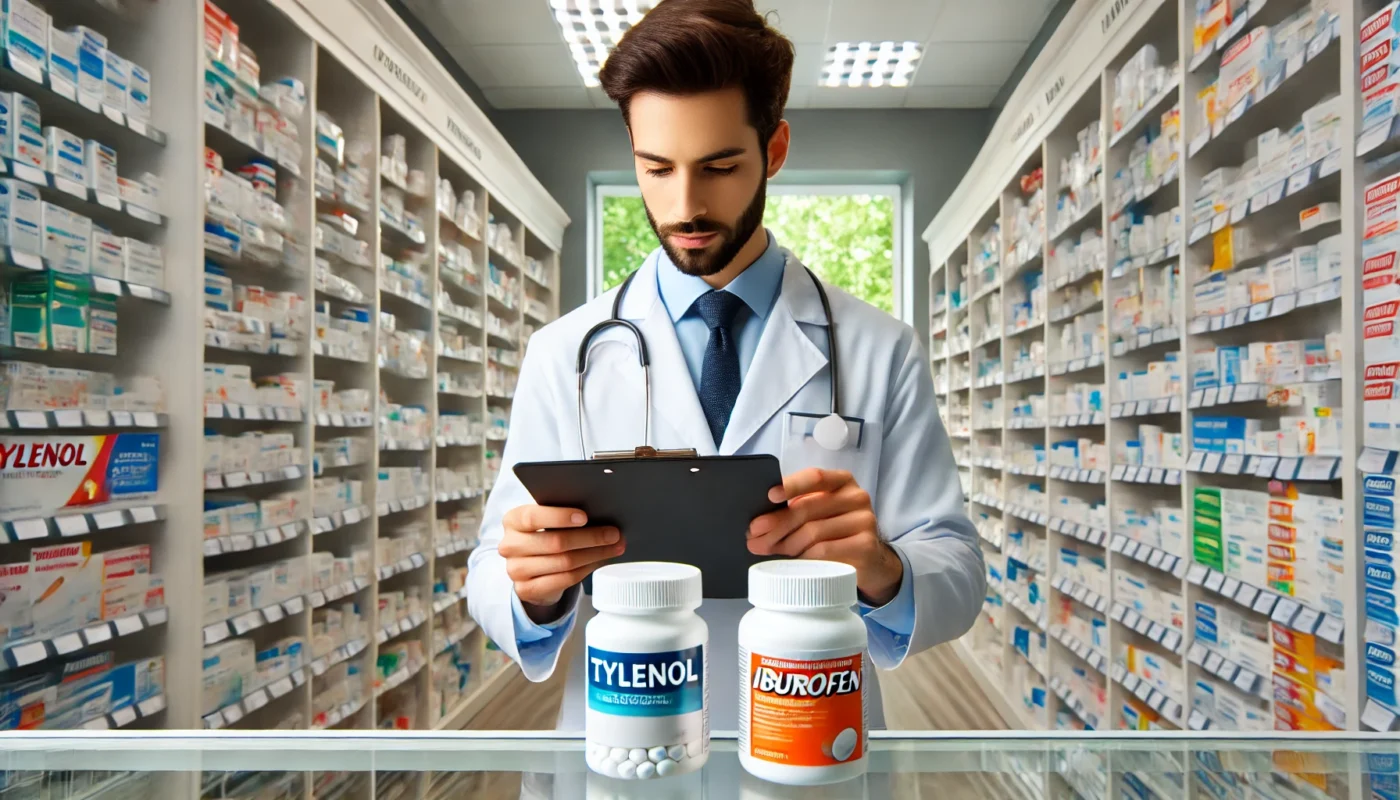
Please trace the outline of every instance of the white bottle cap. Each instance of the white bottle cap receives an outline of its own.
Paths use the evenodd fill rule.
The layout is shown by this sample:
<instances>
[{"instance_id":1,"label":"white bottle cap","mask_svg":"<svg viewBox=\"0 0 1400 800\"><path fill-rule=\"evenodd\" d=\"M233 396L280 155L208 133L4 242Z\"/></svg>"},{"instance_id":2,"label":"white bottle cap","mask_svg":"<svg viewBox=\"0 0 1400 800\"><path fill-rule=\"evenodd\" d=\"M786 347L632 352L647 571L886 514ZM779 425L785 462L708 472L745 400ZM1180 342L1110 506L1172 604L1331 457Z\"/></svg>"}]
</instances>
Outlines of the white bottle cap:
<instances>
[{"instance_id":1,"label":"white bottle cap","mask_svg":"<svg viewBox=\"0 0 1400 800\"><path fill-rule=\"evenodd\" d=\"M633 562L604 566L593 573L592 600L595 609L601 612L633 613L659 611L681 611L698 609L702 602L702 583L700 570L692 565L664 562Z\"/></svg>"},{"instance_id":2,"label":"white bottle cap","mask_svg":"<svg viewBox=\"0 0 1400 800\"><path fill-rule=\"evenodd\" d=\"M749 602L761 609L794 611L830 608L847 608L857 603L857 584L855 568L839 562L808 560L772 560L753 565L749 570Z\"/></svg>"}]
</instances>

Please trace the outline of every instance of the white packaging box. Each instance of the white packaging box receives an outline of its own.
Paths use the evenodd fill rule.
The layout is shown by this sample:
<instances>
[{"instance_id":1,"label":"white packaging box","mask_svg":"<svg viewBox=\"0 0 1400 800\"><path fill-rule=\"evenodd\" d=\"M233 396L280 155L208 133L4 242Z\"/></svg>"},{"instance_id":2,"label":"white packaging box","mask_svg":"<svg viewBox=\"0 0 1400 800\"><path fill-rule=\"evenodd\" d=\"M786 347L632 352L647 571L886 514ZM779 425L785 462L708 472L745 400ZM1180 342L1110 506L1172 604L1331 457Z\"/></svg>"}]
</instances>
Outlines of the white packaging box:
<instances>
[{"instance_id":1,"label":"white packaging box","mask_svg":"<svg viewBox=\"0 0 1400 800\"><path fill-rule=\"evenodd\" d=\"M1364 20L1360 28L1359 35L1360 46L1364 49L1381 37L1390 38L1400 36L1400 14L1396 14L1400 6L1400 2L1389 2L1376 12Z\"/></svg>"},{"instance_id":2,"label":"white packaging box","mask_svg":"<svg viewBox=\"0 0 1400 800\"><path fill-rule=\"evenodd\" d=\"M73 542L31 549L30 557L30 598L35 636L46 638L76 630L100 620L102 558L93 556L90 542Z\"/></svg>"},{"instance_id":3,"label":"white packaging box","mask_svg":"<svg viewBox=\"0 0 1400 800\"><path fill-rule=\"evenodd\" d=\"M130 62L108 49L106 55L104 73L104 94L103 103L107 107L125 114L128 104Z\"/></svg>"},{"instance_id":4,"label":"white packaging box","mask_svg":"<svg viewBox=\"0 0 1400 800\"><path fill-rule=\"evenodd\" d=\"M1391 175L1366 186L1363 196L1363 239L1368 240L1394 233L1400 226L1400 175Z\"/></svg>"},{"instance_id":5,"label":"white packaging box","mask_svg":"<svg viewBox=\"0 0 1400 800\"><path fill-rule=\"evenodd\" d=\"M3 0L0 4L0 29L4 36L4 47L10 61L33 77L41 75L47 69L47 49L51 24L50 15L28 0Z\"/></svg>"},{"instance_id":6,"label":"white packaging box","mask_svg":"<svg viewBox=\"0 0 1400 800\"><path fill-rule=\"evenodd\" d=\"M101 229L94 224L92 234L91 249L91 274L118 280L123 279L124 239L121 237Z\"/></svg>"},{"instance_id":7,"label":"white packaging box","mask_svg":"<svg viewBox=\"0 0 1400 800\"><path fill-rule=\"evenodd\" d=\"M105 66L107 50L107 40L104 35L87 26L78 26L69 30L78 40L78 85L79 103L92 110L100 109L105 96Z\"/></svg>"},{"instance_id":8,"label":"white packaging box","mask_svg":"<svg viewBox=\"0 0 1400 800\"><path fill-rule=\"evenodd\" d=\"M163 253L160 246L147 243L138 239L124 238L124 265L123 269L124 279L131 283L154 288L163 288L164 279Z\"/></svg>"},{"instance_id":9,"label":"white packaging box","mask_svg":"<svg viewBox=\"0 0 1400 800\"><path fill-rule=\"evenodd\" d=\"M1374 364L1400 361L1400 339L1397 335L1396 326L1396 319L1400 312L1400 299L1392 299L1366 306L1363 312L1363 357L1366 364Z\"/></svg>"},{"instance_id":10,"label":"white packaging box","mask_svg":"<svg viewBox=\"0 0 1400 800\"><path fill-rule=\"evenodd\" d=\"M89 274L91 270L91 252L92 224L89 218L45 201L41 203L43 224L43 256L51 269L72 274Z\"/></svg>"},{"instance_id":11,"label":"white packaging box","mask_svg":"<svg viewBox=\"0 0 1400 800\"><path fill-rule=\"evenodd\" d=\"M208 714L240 700L246 692L252 691L256 670L256 655L254 642L250 639L233 639L205 648L203 652L202 689L201 714Z\"/></svg>"},{"instance_id":12,"label":"white packaging box","mask_svg":"<svg viewBox=\"0 0 1400 800\"><path fill-rule=\"evenodd\" d=\"M1341 220L1340 204L1336 202L1325 202L1302 209L1299 213L1299 231L1305 231L1310 230L1319 226Z\"/></svg>"},{"instance_id":13,"label":"white packaging box","mask_svg":"<svg viewBox=\"0 0 1400 800\"><path fill-rule=\"evenodd\" d=\"M225 579L216 576L206 578L203 588L203 604L202 625L208 625L217 623L227 618L228 587Z\"/></svg>"},{"instance_id":14,"label":"white packaging box","mask_svg":"<svg viewBox=\"0 0 1400 800\"><path fill-rule=\"evenodd\" d=\"M50 126L42 129L45 143L45 154L49 172L57 177L72 181L80 186L86 185L87 175L84 142L82 138L60 128Z\"/></svg>"},{"instance_id":15,"label":"white packaging box","mask_svg":"<svg viewBox=\"0 0 1400 800\"><path fill-rule=\"evenodd\" d=\"M117 166L117 153L114 149L98 141L89 139L84 142L85 185L90 189L109 195L115 198L119 197Z\"/></svg>"},{"instance_id":16,"label":"white packaging box","mask_svg":"<svg viewBox=\"0 0 1400 800\"><path fill-rule=\"evenodd\" d=\"M29 579L31 565L28 561L9 564L0 564L0 643L14 641L26 638L31 635L33 631Z\"/></svg>"},{"instance_id":17,"label":"white packaging box","mask_svg":"<svg viewBox=\"0 0 1400 800\"><path fill-rule=\"evenodd\" d=\"M65 94L76 100L79 82L79 37L66 31L50 26L48 40L47 66L49 82L59 94Z\"/></svg>"},{"instance_id":18,"label":"white packaging box","mask_svg":"<svg viewBox=\"0 0 1400 800\"><path fill-rule=\"evenodd\" d=\"M40 197L36 188L26 182L4 177L0 182L0 246L11 248L22 253L38 255L43 251L42 216Z\"/></svg>"},{"instance_id":19,"label":"white packaging box","mask_svg":"<svg viewBox=\"0 0 1400 800\"><path fill-rule=\"evenodd\" d=\"M4 146L1 156L41 171L46 170L46 154L39 107L32 99L15 92L2 92L0 96L0 146Z\"/></svg>"},{"instance_id":20,"label":"white packaging box","mask_svg":"<svg viewBox=\"0 0 1400 800\"><path fill-rule=\"evenodd\" d=\"M151 75L147 69L133 62L129 62L127 107L126 112L130 118L144 122L149 122L151 115Z\"/></svg>"}]
</instances>

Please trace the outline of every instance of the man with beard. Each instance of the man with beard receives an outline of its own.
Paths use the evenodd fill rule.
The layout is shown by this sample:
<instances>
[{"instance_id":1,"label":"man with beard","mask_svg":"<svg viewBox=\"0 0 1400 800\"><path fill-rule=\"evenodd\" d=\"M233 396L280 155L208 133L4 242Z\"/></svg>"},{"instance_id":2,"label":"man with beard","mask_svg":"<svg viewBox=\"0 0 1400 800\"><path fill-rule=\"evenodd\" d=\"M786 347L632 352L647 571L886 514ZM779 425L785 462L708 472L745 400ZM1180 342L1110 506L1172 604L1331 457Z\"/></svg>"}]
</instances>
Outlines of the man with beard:
<instances>
[{"instance_id":1,"label":"man with beard","mask_svg":"<svg viewBox=\"0 0 1400 800\"><path fill-rule=\"evenodd\" d=\"M696 449L700 455L771 454L779 457L786 477L768 496L788 507L753 520L745 541L717 536L714 547L746 548L755 555L841 561L855 568L872 663L891 669L909 655L967 632L983 602L986 577L975 530L966 515L948 436L938 416L928 362L910 327L834 288L826 288L831 312L826 314L814 277L762 227L766 185L788 158L792 130L782 116L791 77L793 46L755 11L752 0L664 0L623 38L601 72L602 86L622 110L649 219L661 243L631 278L617 315L640 329L650 353L652 446ZM646 396L635 337L616 326L597 334L589 350L586 383L579 384L577 350L590 329L613 314L614 290L536 332L524 359L501 470L485 510L480 544L471 557L468 580L470 611L488 635L536 682L553 673L562 645L589 609L579 583L596 568L625 552L628 532L591 524L580 510L537 506L511 470L516 463L587 458L592 450L630 450L640 442ZM711 729L737 729L736 629L747 600L707 599L699 611L709 624ZM834 387L852 436L843 448L814 447L812 422L827 416ZM583 651L579 647L559 727L582 729L585 709ZM870 727L882 726L878 690L871 691ZM841 368L834 379L829 344L834 341Z\"/></svg>"}]
</instances>

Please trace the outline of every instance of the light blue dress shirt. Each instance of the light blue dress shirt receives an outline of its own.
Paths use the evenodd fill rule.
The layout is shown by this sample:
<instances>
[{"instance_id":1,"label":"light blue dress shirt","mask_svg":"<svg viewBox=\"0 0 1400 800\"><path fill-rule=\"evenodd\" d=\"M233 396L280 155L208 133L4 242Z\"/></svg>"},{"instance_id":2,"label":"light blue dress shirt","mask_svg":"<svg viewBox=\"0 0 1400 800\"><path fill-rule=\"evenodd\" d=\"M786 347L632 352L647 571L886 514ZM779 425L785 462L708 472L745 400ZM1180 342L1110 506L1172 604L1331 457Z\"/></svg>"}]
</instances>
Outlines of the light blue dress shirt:
<instances>
[{"instance_id":1,"label":"light blue dress shirt","mask_svg":"<svg viewBox=\"0 0 1400 800\"><path fill-rule=\"evenodd\" d=\"M733 322L739 350L741 386L756 351L768 318L780 291L786 264L785 252L778 246L772 233L767 233L768 246L760 257L722 290L736 294L745 303ZM659 293L668 311L696 390L700 387L704 355L709 339L709 328L693 307L695 300L713 288L704 279L681 272L663 250L658 256L657 278ZM899 591L889 603L878 608L859 602L858 611L868 624L878 624L893 635L895 660L902 658L914 628L915 607L910 564L899 548L894 548L904 567L904 576ZM547 660L572 629L576 610L551 623L539 624L529 618L519 598L512 596L512 602L519 649L522 660L537 658ZM565 598L575 608L571 594Z\"/></svg>"}]
</instances>

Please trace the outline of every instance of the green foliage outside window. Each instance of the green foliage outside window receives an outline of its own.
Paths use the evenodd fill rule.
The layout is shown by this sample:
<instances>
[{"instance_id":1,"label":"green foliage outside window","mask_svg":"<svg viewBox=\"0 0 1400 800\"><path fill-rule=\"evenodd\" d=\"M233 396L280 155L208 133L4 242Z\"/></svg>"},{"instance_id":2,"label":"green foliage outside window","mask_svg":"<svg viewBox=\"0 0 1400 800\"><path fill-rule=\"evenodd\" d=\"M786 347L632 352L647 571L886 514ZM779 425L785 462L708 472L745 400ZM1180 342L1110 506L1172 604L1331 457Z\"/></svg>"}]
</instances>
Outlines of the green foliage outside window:
<instances>
[{"instance_id":1,"label":"green foliage outside window","mask_svg":"<svg viewBox=\"0 0 1400 800\"><path fill-rule=\"evenodd\" d=\"M785 194L769 196L764 223L780 243L828 282L890 313L894 313L894 205L891 197L875 195L827 195ZM603 286L605 291L619 284L658 245L639 196L607 196L602 202Z\"/></svg>"}]
</instances>

